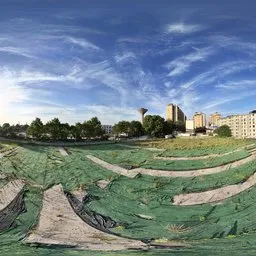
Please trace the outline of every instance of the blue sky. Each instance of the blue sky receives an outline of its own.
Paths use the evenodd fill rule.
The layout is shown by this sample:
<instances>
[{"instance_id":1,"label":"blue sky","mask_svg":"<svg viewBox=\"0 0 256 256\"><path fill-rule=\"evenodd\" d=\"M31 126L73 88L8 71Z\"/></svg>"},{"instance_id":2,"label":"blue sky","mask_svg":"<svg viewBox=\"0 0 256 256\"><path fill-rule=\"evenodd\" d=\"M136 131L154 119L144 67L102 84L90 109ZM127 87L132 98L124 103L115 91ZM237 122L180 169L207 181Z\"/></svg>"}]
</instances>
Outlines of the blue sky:
<instances>
[{"instance_id":1,"label":"blue sky","mask_svg":"<svg viewBox=\"0 0 256 256\"><path fill-rule=\"evenodd\" d=\"M7 122L29 123L36 117L41 117L44 122L56 116L63 122L73 123L86 120L97 115L104 124L112 124L120 120L140 119L136 109L140 107L149 108L149 114L157 114L165 116L165 108L168 103L178 103L189 118L196 111L202 111L208 114L218 111L224 115L235 113L245 113L256 108L256 1L216 1L134 0L93 0L89 1L69 0L1 0L0 17L0 124Z\"/></svg>"}]
</instances>

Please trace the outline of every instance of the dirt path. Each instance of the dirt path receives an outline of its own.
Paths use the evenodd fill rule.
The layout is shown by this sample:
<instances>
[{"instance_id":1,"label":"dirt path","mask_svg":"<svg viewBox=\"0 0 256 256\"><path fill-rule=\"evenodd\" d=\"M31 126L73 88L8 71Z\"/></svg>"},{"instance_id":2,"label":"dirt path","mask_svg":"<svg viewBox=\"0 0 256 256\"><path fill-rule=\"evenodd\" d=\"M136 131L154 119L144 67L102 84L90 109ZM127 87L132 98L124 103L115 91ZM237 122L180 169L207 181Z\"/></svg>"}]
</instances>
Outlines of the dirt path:
<instances>
[{"instance_id":1,"label":"dirt path","mask_svg":"<svg viewBox=\"0 0 256 256\"><path fill-rule=\"evenodd\" d=\"M25 242L28 243L35 243L51 245L73 246L75 248L92 250L109 251L113 251L131 249L148 249L149 246L142 242L137 240L123 238L110 234L105 233L90 226L79 218L74 212L63 192L63 189L61 185L57 185L44 192L43 206L40 215L39 223L35 231L29 235Z\"/></svg>"},{"instance_id":2,"label":"dirt path","mask_svg":"<svg viewBox=\"0 0 256 256\"><path fill-rule=\"evenodd\" d=\"M248 180L241 184L233 185L226 186L221 188L207 191L203 192L184 194L182 194L174 196L173 200L173 204L176 205L195 205L209 203L222 201L226 199L236 195L250 188L256 184L256 172L255 174L251 176Z\"/></svg>"},{"instance_id":3,"label":"dirt path","mask_svg":"<svg viewBox=\"0 0 256 256\"><path fill-rule=\"evenodd\" d=\"M116 165L111 164L104 161L94 156L88 155L86 157L91 160L95 163L107 169L125 176L133 178L134 177L138 174L143 174L152 176L165 177L194 177L213 174L229 170L229 169L237 167L256 159L256 153L255 151L252 155L246 158L224 165L216 167L201 169L194 170L180 171L173 171L152 169L140 168L136 168L131 170L127 170Z\"/></svg>"},{"instance_id":4,"label":"dirt path","mask_svg":"<svg viewBox=\"0 0 256 256\"><path fill-rule=\"evenodd\" d=\"M86 157L95 163L101 166L106 169L111 170L111 171L121 175L126 176L132 178L133 178L138 174L127 170L127 169L120 167L116 165L111 165L113 164L107 163L107 162L96 157L91 155L86 155Z\"/></svg>"}]
</instances>

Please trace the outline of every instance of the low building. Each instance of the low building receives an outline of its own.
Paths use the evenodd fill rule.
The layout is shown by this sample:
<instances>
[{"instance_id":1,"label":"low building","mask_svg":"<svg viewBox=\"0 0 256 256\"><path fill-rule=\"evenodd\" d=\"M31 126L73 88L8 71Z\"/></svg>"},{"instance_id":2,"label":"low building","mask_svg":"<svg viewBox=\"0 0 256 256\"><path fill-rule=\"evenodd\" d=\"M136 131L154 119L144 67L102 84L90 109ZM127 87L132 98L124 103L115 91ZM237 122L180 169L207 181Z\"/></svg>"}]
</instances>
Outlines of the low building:
<instances>
[{"instance_id":1,"label":"low building","mask_svg":"<svg viewBox=\"0 0 256 256\"><path fill-rule=\"evenodd\" d=\"M227 125L230 127L233 136L237 138L256 138L256 110L254 110L247 114L243 114L231 115L224 118L219 119L218 122L218 126Z\"/></svg>"},{"instance_id":2,"label":"low building","mask_svg":"<svg viewBox=\"0 0 256 256\"><path fill-rule=\"evenodd\" d=\"M186 132L193 132L194 130L194 120L193 119L189 119L187 120L186 121Z\"/></svg>"},{"instance_id":3,"label":"low building","mask_svg":"<svg viewBox=\"0 0 256 256\"><path fill-rule=\"evenodd\" d=\"M102 125L102 128L105 132L105 134L112 134L112 132L113 126L111 125Z\"/></svg>"}]
</instances>

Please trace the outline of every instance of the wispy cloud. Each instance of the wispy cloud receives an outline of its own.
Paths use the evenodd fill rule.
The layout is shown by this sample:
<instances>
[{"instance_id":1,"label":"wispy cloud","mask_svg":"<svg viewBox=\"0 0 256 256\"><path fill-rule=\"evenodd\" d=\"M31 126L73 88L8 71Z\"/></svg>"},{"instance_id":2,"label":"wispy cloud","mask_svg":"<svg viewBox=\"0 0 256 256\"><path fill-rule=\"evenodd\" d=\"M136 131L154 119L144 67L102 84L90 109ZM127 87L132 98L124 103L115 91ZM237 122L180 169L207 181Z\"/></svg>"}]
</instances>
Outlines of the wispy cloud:
<instances>
[{"instance_id":1,"label":"wispy cloud","mask_svg":"<svg viewBox=\"0 0 256 256\"><path fill-rule=\"evenodd\" d=\"M8 46L6 47L0 47L0 52L9 54L16 55L28 58L34 58L36 57L28 53L27 52L26 50L21 48Z\"/></svg>"},{"instance_id":2,"label":"wispy cloud","mask_svg":"<svg viewBox=\"0 0 256 256\"><path fill-rule=\"evenodd\" d=\"M232 95L225 95L225 97L221 97L220 99L214 99L214 100L209 102L204 106L201 107L205 110L213 109L220 105L221 105L232 102L245 99L247 98L254 97L256 95L256 91L249 92L247 91L238 94Z\"/></svg>"},{"instance_id":3,"label":"wispy cloud","mask_svg":"<svg viewBox=\"0 0 256 256\"><path fill-rule=\"evenodd\" d=\"M101 50L101 48L95 45L84 39L72 37L69 36L64 39L69 42L79 46L86 49L90 49L97 50L97 51Z\"/></svg>"},{"instance_id":4,"label":"wispy cloud","mask_svg":"<svg viewBox=\"0 0 256 256\"><path fill-rule=\"evenodd\" d=\"M244 80L232 81L228 81L224 83L223 83L218 84L214 87L218 89L233 90L240 90L249 89L251 87L256 88L256 81L255 79L253 80Z\"/></svg>"},{"instance_id":5,"label":"wispy cloud","mask_svg":"<svg viewBox=\"0 0 256 256\"><path fill-rule=\"evenodd\" d=\"M206 48L198 49L190 54L179 57L168 63L164 66L170 71L168 75L169 77L176 76L180 75L189 70L190 67L193 63L201 61L204 61L211 55L215 52L213 48L209 47Z\"/></svg>"},{"instance_id":6,"label":"wispy cloud","mask_svg":"<svg viewBox=\"0 0 256 256\"><path fill-rule=\"evenodd\" d=\"M165 29L166 34L167 33L174 34L189 34L201 31L206 29L206 27L202 25L198 24L186 24L183 22L177 22L179 23L168 24Z\"/></svg>"},{"instance_id":7,"label":"wispy cloud","mask_svg":"<svg viewBox=\"0 0 256 256\"><path fill-rule=\"evenodd\" d=\"M194 77L186 82L181 84L181 88L184 89L190 89L203 85L205 86L212 83L217 81L219 79L228 76L232 74L237 73L243 70L247 70L251 69L252 70L256 68L256 62L252 61L229 61L231 62L226 62L218 65L214 67L209 70L202 73Z\"/></svg>"}]
</instances>

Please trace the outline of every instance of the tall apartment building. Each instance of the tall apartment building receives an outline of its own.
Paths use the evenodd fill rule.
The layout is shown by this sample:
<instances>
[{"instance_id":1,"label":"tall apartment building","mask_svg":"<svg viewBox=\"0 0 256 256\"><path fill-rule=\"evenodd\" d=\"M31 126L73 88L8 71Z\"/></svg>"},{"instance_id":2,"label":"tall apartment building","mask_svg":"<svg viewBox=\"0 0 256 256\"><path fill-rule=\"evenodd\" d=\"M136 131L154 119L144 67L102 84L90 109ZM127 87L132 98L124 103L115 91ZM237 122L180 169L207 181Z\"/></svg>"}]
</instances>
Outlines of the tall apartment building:
<instances>
[{"instance_id":1,"label":"tall apartment building","mask_svg":"<svg viewBox=\"0 0 256 256\"><path fill-rule=\"evenodd\" d=\"M195 130L197 128L206 127L206 115L204 113L200 112L196 112L194 115L193 119L194 121L194 126Z\"/></svg>"},{"instance_id":2,"label":"tall apartment building","mask_svg":"<svg viewBox=\"0 0 256 256\"><path fill-rule=\"evenodd\" d=\"M210 115L209 121L209 125L213 127L219 126L218 125L218 120L222 119L221 118L221 114L217 112L214 112L216 113Z\"/></svg>"},{"instance_id":3,"label":"tall apartment building","mask_svg":"<svg viewBox=\"0 0 256 256\"><path fill-rule=\"evenodd\" d=\"M172 104L168 104L166 108L166 120L169 121L173 121L175 122L180 121L185 123L186 121L186 117L182 110L180 109L178 105Z\"/></svg>"},{"instance_id":4,"label":"tall apartment building","mask_svg":"<svg viewBox=\"0 0 256 256\"><path fill-rule=\"evenodd\" d=\"M256 110L253 111L247 114L241 114L228 116L224 118L221 118L218 122L218 126L227 125L231 128L232 136L239 138L256 138Z\"/></svg>"}]
</instances>

